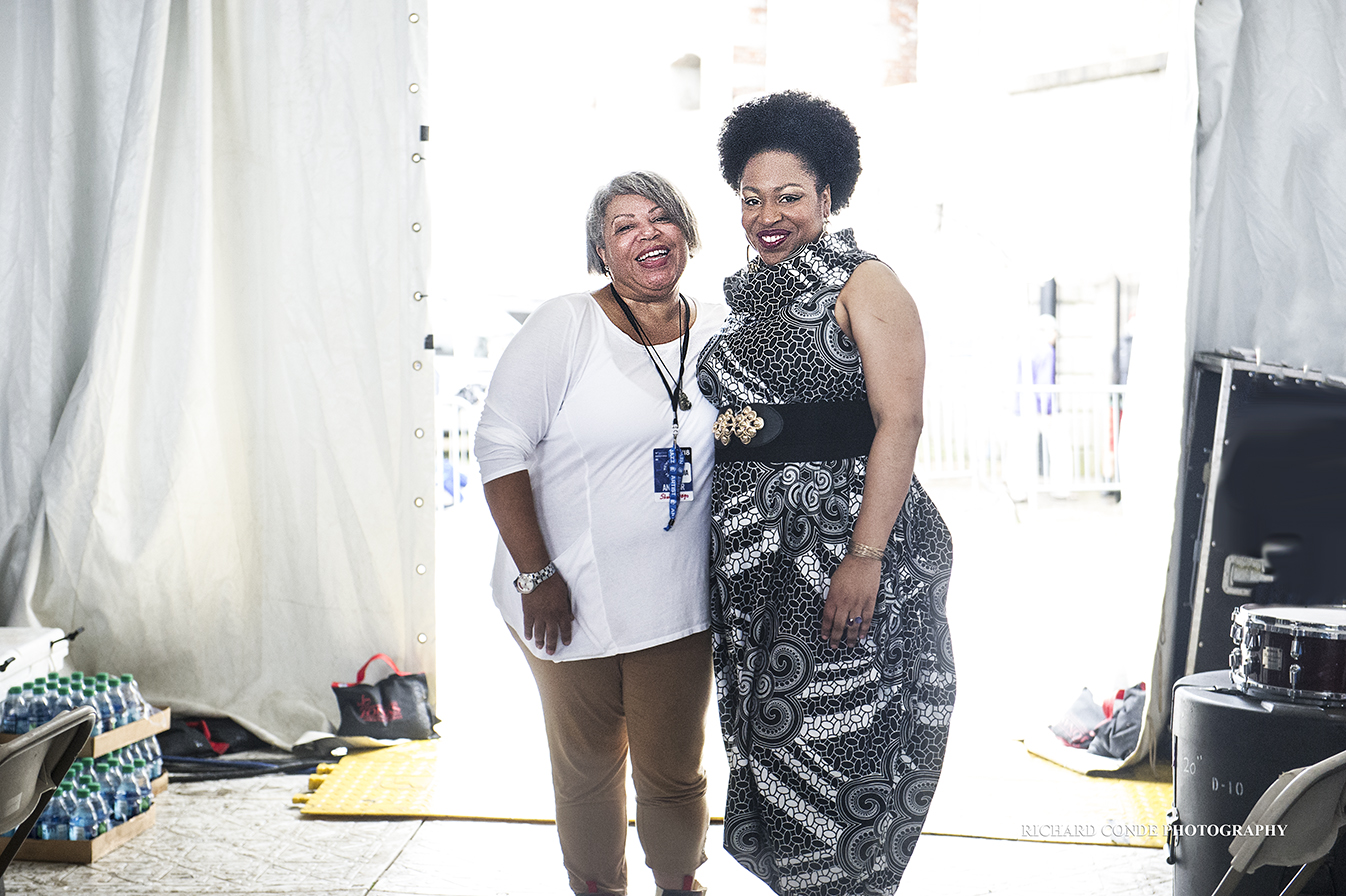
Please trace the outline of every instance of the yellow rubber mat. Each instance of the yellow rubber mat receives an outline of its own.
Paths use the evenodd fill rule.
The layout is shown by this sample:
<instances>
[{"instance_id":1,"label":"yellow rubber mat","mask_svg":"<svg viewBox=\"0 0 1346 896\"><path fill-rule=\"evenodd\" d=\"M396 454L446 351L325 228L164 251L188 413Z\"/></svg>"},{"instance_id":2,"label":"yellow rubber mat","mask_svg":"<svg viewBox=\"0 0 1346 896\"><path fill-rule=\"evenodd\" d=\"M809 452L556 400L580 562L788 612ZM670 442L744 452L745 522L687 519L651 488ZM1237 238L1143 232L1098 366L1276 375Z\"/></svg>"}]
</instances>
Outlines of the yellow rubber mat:
<instances>
[{"instance_id":1,"label":"yellow rubber mat","mask_svg":"<svg viewBox=\"0 0 1346 896\"><path fill-rule=\"evenodd\" d=\"M303 814L337 816L392 816L436 818L461 817L460 781L475 774L455 761L454 753L443 739L419 741L348 755L328 771L310 778L311 794L296 796Z\"/></svg>"},{"instance_id":2,"label":"yellow rubber mat","mask_svg":"<svg viewBox=\"0 0 1346 896\"><path fill-rule=\"evenodd\" d=\"M1161 848L1164 840L1164 816L1173 801L1169 767L1151 770L1147 765L1118 777L1084 776L1028 753L1020 742L1007 739L960 747L952 744L924 833L997 839L1135 846ZM460 746L443 739L417 742L349 755L327 773L311 778L312 793L296 797L306 815L447 818L482 818L543 822L552 821L550 787L534 788L526 800L499 786L511 776L488 767L463 765ZM723 797L713 794L712 814L718 817ZM484 787L497 794L495 801L479 791ZM497 770L511 768L510 763L499 763Z\"/></svg>"},{"instance_id":3,"label":"yellow rubber mat","mask_svg":"<svg viewBox=\"0 0 1346 896\"><path fill-rule=\"evenodd\" d=\"M960 748L956 740L951 744L932 808L923 832L1000 839L1162 848L1164 841L1164 817L1172 803L1171 769L1167 766L1134 768L1110 777L1083 775L1028 753L1021 742L1007 740Z\"/></svg>"}]
</instances>

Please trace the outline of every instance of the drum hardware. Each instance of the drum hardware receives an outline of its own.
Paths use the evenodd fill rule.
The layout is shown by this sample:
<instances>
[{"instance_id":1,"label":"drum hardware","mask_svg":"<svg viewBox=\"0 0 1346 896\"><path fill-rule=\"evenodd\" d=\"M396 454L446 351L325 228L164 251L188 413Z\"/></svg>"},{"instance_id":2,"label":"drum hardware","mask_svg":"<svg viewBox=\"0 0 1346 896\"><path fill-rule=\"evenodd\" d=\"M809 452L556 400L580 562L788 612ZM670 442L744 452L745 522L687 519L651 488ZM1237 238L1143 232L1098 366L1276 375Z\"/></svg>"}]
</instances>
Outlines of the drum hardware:
<instances>
[{"instance_id":1,"label":"drum hardware","mask_svg":"<svg viewBox=\"0 0 1346 896\"><path fill-rule=\"evenodd\" d=\"M1178 807L1174 804L1165 814L1165 843L1163 849L1163 855L1167 864L1172 865L1176 863L1176 852L1181 834L1181 824Z\"/></svg>"},{"instance_id":2,"label":"drum hardware","mask_svg":"<svg viewBox=\"0 0 1346 896\"><path fill-rule=\"evenodd\" d=\"M1225 560L1222 578L1222 587L1226 594L1237 597L1251 597L1253 585L1274 582L1274 574L1268 574L1270 564L1267 559L1234 554L1229 554Z\"/></svg>"}]
</instances>

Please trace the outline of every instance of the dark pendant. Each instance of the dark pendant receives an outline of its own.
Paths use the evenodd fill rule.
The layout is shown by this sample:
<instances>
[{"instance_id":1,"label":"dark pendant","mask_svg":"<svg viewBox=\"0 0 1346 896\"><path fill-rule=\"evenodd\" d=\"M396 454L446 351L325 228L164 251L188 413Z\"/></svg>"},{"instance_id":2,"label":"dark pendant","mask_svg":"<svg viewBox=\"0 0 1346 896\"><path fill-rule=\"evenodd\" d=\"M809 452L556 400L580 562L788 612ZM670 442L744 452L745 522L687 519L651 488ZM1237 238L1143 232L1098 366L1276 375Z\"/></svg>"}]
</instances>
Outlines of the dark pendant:
<instances>
[{"instance_id":1,"label":"dark pendant","mask_svg":"<svg viewBox=\"0 0 1346 896\"><path fill-rule=\"evenodd\" d=\"M679 390L678 396L679 398L679 406L681 410L686 411L690 410L692 406L691 401L683 391Z\"/></svg>"}]
</instances>

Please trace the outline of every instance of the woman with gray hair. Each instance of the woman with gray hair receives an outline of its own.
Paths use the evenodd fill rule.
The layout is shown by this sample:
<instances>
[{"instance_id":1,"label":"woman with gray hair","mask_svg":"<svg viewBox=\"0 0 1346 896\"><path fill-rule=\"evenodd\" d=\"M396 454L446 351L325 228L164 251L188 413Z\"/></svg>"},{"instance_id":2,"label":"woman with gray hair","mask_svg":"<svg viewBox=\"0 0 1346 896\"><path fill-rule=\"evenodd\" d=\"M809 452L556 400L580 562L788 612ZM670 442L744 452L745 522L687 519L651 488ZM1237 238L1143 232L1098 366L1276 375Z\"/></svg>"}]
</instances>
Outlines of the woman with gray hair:
<instances>
[{"instance_id":1,"label":"woman with gray hair","mask_svg":"<svg viewBox=\"0 0 1346 896\"><path fill-rule=\"evenodd\" d=\"M709 491L715 413L692 383L697 355L724 318L724 306L704 306L682 296L677 288L690 255L699 245L694 216L675 188L655 173L635 172L617 177L597 192L589 210L586 241L589 270L611 278L597 290L553 298L531 314L498 361L475 440L486 499L501 535L493 580L494 598L531 668L541 696L550 751L558 833L571 888L577 893L626 893L626 756L630 754L637 800L636 828L660 894L701 893L694 872L703 863L708 811L701 758L712 675L709 632Z\"/></svg>"}]
</instances>

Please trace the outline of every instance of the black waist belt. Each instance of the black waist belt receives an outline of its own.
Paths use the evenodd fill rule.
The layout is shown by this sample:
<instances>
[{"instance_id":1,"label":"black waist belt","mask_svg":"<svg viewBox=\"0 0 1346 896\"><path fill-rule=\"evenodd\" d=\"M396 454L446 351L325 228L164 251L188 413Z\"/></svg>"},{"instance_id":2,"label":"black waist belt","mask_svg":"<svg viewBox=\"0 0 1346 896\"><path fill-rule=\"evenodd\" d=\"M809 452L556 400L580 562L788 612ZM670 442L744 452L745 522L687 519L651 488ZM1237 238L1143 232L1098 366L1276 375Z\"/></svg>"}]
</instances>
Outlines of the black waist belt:
<instances>
[{"instance_id":1,"label":"black waist belt","mask_svg":"<svg viewBox=\"0 0 1346 896\"><path fill-rule=\"evenodd\" d=\"M867 400L803 403L777 405L754 403L723 411L715 423L716 462L751 461L782 463L851 458L869 454L876 431Z\"/></svg>"}]
</instances>

